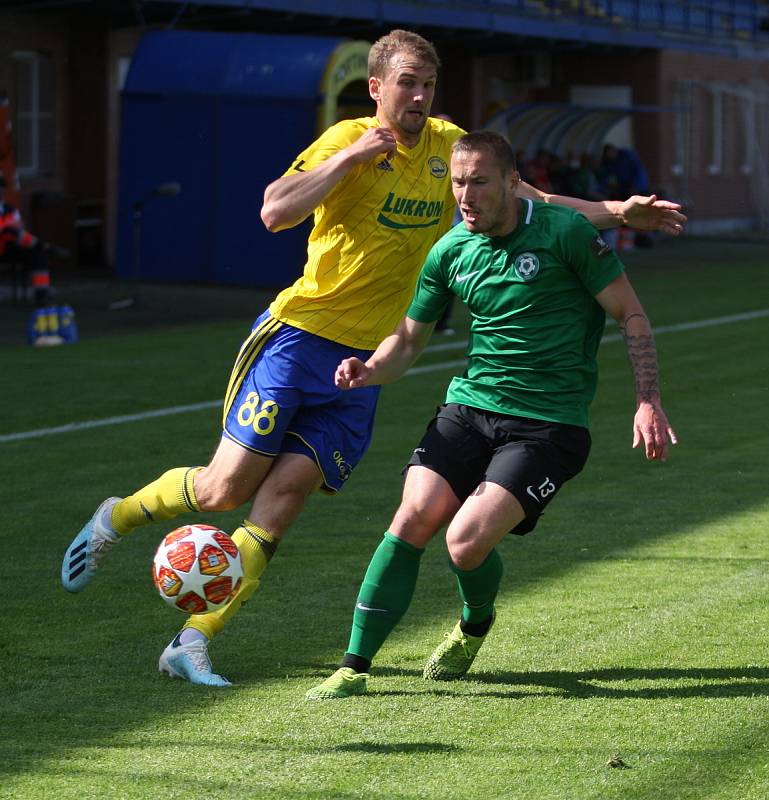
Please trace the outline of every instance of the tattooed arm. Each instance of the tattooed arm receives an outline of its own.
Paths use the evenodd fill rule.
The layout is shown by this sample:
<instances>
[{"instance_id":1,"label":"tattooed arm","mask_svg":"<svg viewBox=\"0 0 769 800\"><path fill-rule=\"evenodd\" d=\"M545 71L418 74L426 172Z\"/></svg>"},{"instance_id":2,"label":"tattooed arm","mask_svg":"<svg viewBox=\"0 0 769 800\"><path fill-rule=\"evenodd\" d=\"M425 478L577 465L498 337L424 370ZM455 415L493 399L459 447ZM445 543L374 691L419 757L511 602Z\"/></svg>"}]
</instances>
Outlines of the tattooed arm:
<instances>
[{"instance_id":1,"label":"tattooed arm","mask_svg":"<svg viewBox=\"0 0 769 800\"><path fill-rule=\"evenodd\" d=\"M669 423L661 405L659 387L656 349L649 321L626 275L622 274L597 295L596 299L611 316L617 321L621 328L634 378L637 407L633 427L633 448L638 447L643 441L647 459L665 461L668 451L668 444L677 444L677 436Z\"/></svg>"}]
</instances>

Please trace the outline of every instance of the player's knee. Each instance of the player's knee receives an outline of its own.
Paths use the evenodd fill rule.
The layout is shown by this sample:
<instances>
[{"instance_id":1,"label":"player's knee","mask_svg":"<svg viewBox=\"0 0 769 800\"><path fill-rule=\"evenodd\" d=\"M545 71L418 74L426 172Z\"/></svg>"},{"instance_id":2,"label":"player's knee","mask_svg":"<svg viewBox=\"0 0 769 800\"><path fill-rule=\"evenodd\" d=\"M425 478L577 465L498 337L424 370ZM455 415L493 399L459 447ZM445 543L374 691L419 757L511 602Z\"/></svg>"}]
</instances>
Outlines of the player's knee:
<instances>
[{"instance_id":1,"label":"player's knee","mask_svg":"<svg viewBox=\"0 0 769 800\"><path fill-rule=\"evenodd\" d=\"M416 546L423 547L443 524L443 519L434 509L426 505L408 503L404 503L399 508L390 526L390 531Z\"/></svg>"},{"instance_id":2,"label":"player's knee","mask_svg":"<svg viewBox=\"0 0 769 800\"><path fill-rule=\"evenodd\" d=\"M467 571L475 569L483 563L488 555L487 549L478 542L467 536L458 535L452 536L449 533L446 540L448 552L452 562L460 570Z\"/></svg>"}]
</instances>

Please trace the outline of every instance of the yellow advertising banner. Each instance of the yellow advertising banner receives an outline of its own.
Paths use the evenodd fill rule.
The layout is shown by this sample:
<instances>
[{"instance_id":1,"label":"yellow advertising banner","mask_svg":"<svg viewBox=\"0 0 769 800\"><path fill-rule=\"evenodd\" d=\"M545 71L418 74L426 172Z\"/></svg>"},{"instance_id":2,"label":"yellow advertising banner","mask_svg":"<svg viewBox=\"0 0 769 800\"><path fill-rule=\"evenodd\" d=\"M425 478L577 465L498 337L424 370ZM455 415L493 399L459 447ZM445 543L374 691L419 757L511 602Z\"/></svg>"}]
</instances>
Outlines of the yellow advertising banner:
<instances>
[{"instance_id":1,"label":"yellow advertising banner","mask_svg":"<svg viewBox=\"0 0 769 800\"><path fill-rule=\"evenodd\" d=\"M332 53L327 64L320 88L323 100L319 115L319 133L325 130L340 119L340 97L345 89L355 82L368 82L368 55L371 45L365 41L351 41L340 44ZM371 107L362 112L355 108L355 116L361 116L365 113L373 113L373 103L366 93L359 102L363 102Z\"/></svg>"}]
</instances>

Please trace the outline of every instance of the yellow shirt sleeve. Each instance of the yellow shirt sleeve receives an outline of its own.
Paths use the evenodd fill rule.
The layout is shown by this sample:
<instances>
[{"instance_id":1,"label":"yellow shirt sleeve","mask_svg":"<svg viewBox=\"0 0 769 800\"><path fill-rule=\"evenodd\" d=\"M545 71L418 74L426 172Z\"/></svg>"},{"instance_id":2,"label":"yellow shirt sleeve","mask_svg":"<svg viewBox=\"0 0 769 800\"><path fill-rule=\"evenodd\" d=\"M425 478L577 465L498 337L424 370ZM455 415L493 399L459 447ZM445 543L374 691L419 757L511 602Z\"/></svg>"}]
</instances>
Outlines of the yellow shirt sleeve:
<instances>
[{"instance_id":1,"label":"yellow shirt sleeve","mask_svg":"<svg viewBox=\"0 0 769 800\"><path fill-rule=\"evenodd\" d=\"M372 118L366 118L359 120L348 120L330 127L314 142L299 154L283 176L294 174L299 171L308 172L333 155L356 141L365 131L369 127L375 127L377 121ZM369 122L373 124L365 124Z\"/></svg>"}]
</instances>

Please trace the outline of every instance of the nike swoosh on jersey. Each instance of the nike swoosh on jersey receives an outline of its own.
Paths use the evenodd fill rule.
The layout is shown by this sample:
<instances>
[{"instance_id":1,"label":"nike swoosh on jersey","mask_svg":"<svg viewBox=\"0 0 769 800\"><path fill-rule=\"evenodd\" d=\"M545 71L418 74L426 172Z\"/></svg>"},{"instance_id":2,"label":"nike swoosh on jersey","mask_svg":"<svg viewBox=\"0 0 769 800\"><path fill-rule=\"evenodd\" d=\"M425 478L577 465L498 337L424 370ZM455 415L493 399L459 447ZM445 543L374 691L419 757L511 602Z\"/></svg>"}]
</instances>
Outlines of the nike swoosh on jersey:
<instances>
[{"instance_id":1,"label":"nike swoosh on jersey","mask_svg":"<svg viewBox=\"0 0 769 800\"><path fill-rule=\"evenodd\" d=\"M463 275L457 275L455 279L456 282L462 282L477 274L481 270L477 270Z\"/></svg>"}]
</instances>

